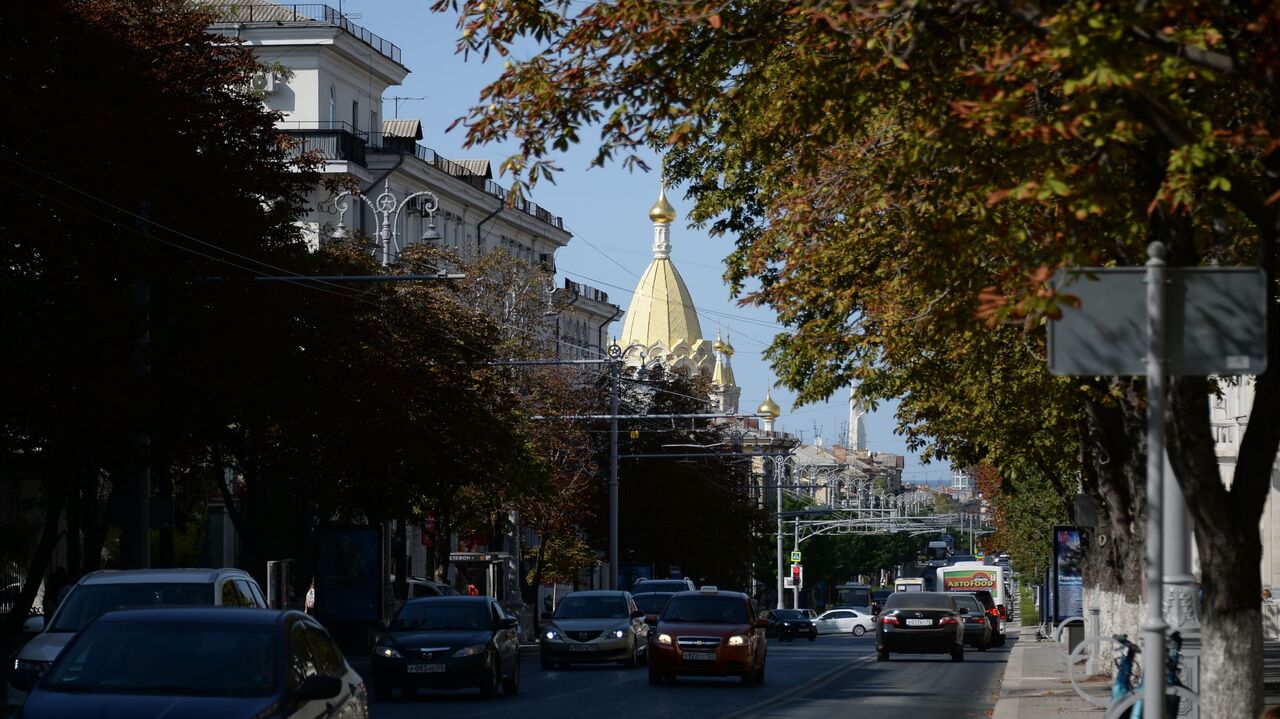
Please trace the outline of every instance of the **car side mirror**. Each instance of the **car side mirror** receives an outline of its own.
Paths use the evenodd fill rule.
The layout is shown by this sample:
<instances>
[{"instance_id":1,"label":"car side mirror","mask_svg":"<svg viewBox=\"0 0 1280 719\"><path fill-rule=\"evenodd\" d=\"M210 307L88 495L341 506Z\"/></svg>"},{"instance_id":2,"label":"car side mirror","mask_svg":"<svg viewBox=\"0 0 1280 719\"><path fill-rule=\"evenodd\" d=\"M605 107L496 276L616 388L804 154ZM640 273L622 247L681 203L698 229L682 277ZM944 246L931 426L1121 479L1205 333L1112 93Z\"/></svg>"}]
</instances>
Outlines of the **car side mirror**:
<instances>
[{"instance_id":1,"label":"car side mirror","mask_svg":"<svg viewBox=\"0 0 1280 719\"><path fill-rule=\"evenodd\" d=\"M43 631L45 624L45 617L42 615L37 615L26 618L23 623L22 628L22 632L29 634L37 634Z\"/></svg>"},{"instance_id":2,"label":"car side mirror","mask_svg":"<svg viewBox=\"0 0 1280 719\"><path fill-rule=\"evenodd\" d=\"M765 618L759 618L755 620L754 625L757 628L767 628L769 625L769 620Z\"/></svg>"},{"instance_id":3,"label":"car side mirror","mask_svg":"<svg viewBox=\"0 0 1280 719\"><path fill-rule=\"evenodd\" d=\"M301 700L322 700L331 699L338 696L342 690L342 680L337 677L317 674L307 677L296 691L295 696Z\"/></svg>"},{"instance_id":4,"label":"car side mirror","mask_svg":"<svg viewBox=\"0 0 1280 719\"><path fill-rule=\"evenodd\" d=\"M519 620L514 617L503 617L498 623L499 629L510 630L518 628L519 624Z\"/></svg>"},{"instance_id":5,"label":"car side mirror","mask_svg":"<svg viewBox=\"0 0 1280 719\"><path fill-rule=\"evenodd\" d=\"M26 667L16 669L12 670L9 676L9 683L16 689L27 694L33 689L39 678L39 674L34 668Z\"/></svg>"},{"instance_id":6,"label":"car side mirror","mask_svg":"<svg viewBox=\"0 0 1280 719\"><path fill-rule=\"evenodd\" d=\"M630 618L634 619L646 617L646 613L640 610L635 610L630 613Z\"/></svg>"}]
</instances>

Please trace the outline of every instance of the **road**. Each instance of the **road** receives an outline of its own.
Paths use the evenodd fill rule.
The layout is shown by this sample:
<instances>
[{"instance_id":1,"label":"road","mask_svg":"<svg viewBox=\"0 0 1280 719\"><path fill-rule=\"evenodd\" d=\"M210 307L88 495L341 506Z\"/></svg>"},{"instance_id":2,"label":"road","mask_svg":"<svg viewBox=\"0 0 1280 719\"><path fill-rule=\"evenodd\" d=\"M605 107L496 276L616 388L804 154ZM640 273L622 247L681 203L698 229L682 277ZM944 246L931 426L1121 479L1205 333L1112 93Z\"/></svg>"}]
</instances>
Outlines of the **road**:
<instances>
[{"instance_id":1,"label":"road","mask_svg":"<svg viewBox=\"0 0 1280 719\"><path fill-rule=\"evenodd\" d=\"M745 688L737 679L680 679L675 685L649 686L646 668L626 669L617 666L583 667L545 672L538 669L536 651L522 658L522 687L518 696L484 700L474 691L421 693L416 697L371 705L372 719L394 719L423 716L428 712L451 717L555 717L559 719L639 719L705 717L721 719L764 716L789 719L828 719L839 716L873 716L879 719L957 719L990 716L1008 655L1008 647L981 652L969 648L964 663L953 663L944 655L899 655L888 663L875 663L873 637L823 637L812 643L805 641L782 643L770 640L765 685Z\"/></svg>"}]
</instances>

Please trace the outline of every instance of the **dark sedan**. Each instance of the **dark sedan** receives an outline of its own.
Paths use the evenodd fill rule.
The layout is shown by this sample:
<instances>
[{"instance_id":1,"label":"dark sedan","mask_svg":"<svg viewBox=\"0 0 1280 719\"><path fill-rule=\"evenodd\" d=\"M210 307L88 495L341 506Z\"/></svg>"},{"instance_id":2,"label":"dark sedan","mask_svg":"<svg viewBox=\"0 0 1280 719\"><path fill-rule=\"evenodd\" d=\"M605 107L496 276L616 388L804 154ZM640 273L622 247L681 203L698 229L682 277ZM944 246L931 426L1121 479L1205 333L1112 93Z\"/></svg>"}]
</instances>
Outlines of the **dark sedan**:
<instances>
[{"instance_id":1,"label":"dark sedan","mask_svg":"<svg viewBox=\"0 0 1280 719\"><path fill-rule=\"evenodd\" d=\"M404 696L414 696L420 688L437 689L478 688L484 696L494 696L500 686L506 694L516 694L520 687L518 621L507 615L491 597L442 596L413 599L404 604L375 644L371 662L375 700L389 699L393 689L400 689Z\"/></svg>"},{"instance_id":2,"label":"dark sedan","mask_svg":"<svg viewBox=\"0 0 1280 719\"><path fill-rule=\"evenodd\" d=\"M888 661L891 653L946 653L955 661L964 661L964 631L963 616L951 595L937 592L896 592L888 598L877 620L877 661Z\"/></svg>"},{"instance_id":3,"label":"dark sedan","mask_svg":"<svg viewBox=\"0 0 1280 719\"><path fill-rule=\"evenodd\" d=\"M991 622L993 618L987 615L981 603L974 594L961 592L950 592L962 616L964 627L965 641L967 645L976 647L981 651L985 651L994 644Z\"/></svg>"},{"instance_id":4,"label":"dark sedan","mask_svg":"<svg viewBox=\"0 0 1280 719\"><path fill-rule=\"evenodd\" d=\"M365 687L323 628L308 616L299 612L241 608L149 608L109 611L84 628L38 680L32 670L15 671L11 679L19 688L31 690L20 715L26 719L93 717L97 719L222 719L228 717L333 717L351 719L368 717Z\"/></svg>"},{"instance_id":5,"label":"dark sedan","mask_svg":"<svg viewBox=\"0 0 1280 719\"><path fill-rule=\"evenodd\" d=\"M791 641L799 637L804 637L811 641L815 641L817 637L817 626L814 618L806 614L806 610L792 609L773 609L760 612L759 617L767 621L766 636L776 636L780 641Z\"/></svg>"}]
</instances>

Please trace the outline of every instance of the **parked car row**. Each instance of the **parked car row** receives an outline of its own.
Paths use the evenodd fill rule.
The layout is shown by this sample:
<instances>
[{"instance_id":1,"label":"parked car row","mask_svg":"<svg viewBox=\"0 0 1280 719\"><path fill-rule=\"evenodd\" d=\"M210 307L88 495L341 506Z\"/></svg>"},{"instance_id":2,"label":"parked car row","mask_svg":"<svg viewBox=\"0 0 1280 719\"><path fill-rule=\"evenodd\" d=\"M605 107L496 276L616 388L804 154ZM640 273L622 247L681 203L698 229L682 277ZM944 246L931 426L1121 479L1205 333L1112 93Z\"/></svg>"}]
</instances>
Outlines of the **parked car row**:
<instances>
[{"instance_id":1,"label":"parked car row","mask_svg":"<svg viewBox=\"0 0 1280 719\"><path fill-rule=\"evenodd\" d=\"M95 571L73 585L51 617L31 617L28 629L40 632L16 655L5 698L10 707L20 707L24 719L91 715L104 718L271 716L297 717L330 716L351 719L367 716L366 687L323 627L304 612L269 610L261 589L247 573L234 569Z\"/></svg>"}]
</instances>

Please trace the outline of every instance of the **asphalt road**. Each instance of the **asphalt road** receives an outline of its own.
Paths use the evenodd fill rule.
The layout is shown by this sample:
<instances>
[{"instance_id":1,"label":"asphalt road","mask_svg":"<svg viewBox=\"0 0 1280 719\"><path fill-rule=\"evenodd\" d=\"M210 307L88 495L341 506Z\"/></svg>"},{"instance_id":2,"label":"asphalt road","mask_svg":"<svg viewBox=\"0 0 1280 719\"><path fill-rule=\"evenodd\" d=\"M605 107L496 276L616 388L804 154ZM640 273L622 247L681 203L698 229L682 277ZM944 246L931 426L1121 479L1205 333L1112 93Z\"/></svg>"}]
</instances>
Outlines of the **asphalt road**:
<instances>
[{"instance_id":1,"label":"asphalt road","mask_svg":"<svg viewBox=\"0 0 1280 719\"><path fill-rule=\"evenodd\" d=\"M860 638L845 636L784 643L770 640L765 685L745 688L737 678L715 679L681 678L675 685L649 686L646 668L626 669L615 665L540 672L535 651L522 657L522 686L519 695L485 700L475 691L425 693L371 705L371 718L380 719L419 717L428 714L455 717L554 717L558 719L653 719L663 717L714 717L720 719L763 716L791 719L829 719L846 716L872 716L878 719L955 719L990 716L1008 655L1008 647L981 652L968 648L964 663L952 663L945 655L898 655L889 663L874 662L874 639L870 635Z\"/></svg>"}]
</instances>

